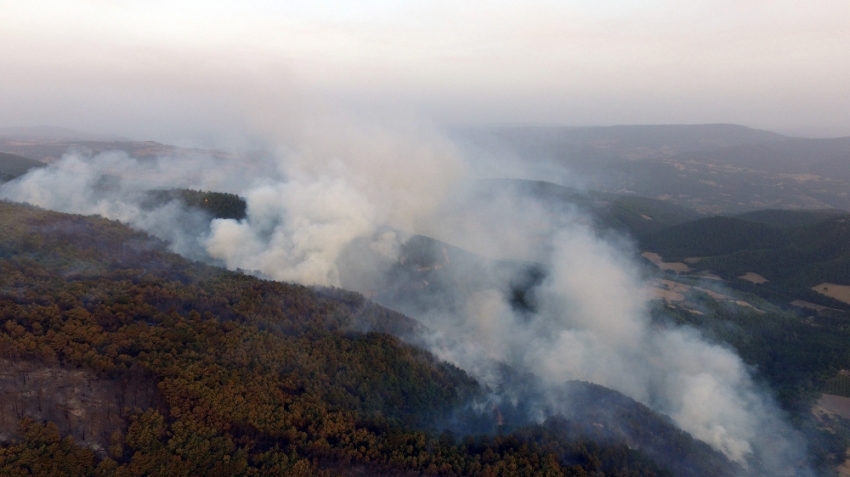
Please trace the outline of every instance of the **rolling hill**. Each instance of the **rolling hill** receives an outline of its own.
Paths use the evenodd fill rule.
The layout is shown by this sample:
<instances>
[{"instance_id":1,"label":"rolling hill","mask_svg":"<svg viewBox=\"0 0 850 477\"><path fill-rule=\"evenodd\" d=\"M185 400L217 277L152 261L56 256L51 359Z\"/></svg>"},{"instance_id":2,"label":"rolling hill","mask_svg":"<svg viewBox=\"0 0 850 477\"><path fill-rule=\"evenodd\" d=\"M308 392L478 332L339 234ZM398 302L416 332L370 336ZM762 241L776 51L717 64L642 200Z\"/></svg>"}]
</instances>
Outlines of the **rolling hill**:
<instances>
[{"instance_id":1,"label":"rolling hill","mask_svg":"<svg viewBox=\"0 0 850 477\"><path fill-rule=\"evenodd\" d=\"M572 414L537 423L527 418L522 406L477 410L471 403L490 392L460 370L384 332L413 335L421 325L400 314L365 301L360 294L331 289L320 290L259 279L193 262L167 252L164 243L103 218L68 215L0 202L0 358L4 370L0 375L0 473L51 475L407 475L411 474L486 475L668 475L734 475L741 471L716 452L673 427L668 419L611 390L582 383L567 384L564 392L581 405ZM526 392L533 392L534 383L524 382Z\"/></svg>"},{"instance_id":2,"label":"rolling hill","mask_svg":"<svg viewBox=\"0 0 850 477\"><path fill-rule=\"evenodd\" d=\"M549 182L513 179L495 179L481 182L479 194L485 196L489 194L493 195L507 191L514 196L526 196L543 205L556 216L575 207L592 218L599 229L612 229L637 235L644 234L698 219L704 216L693 209L657 199L627 194L616 194L584 190L563 186Z\"/></svg>"},{"instance_id":3,"label":"rolling hill","mask_svg":"<svg viewBox=\"0 0 850 477\"><path fill-rule=\"evenodd\" d=\"M850 187L850 138L800 139L734 125L660 125L656 126L626 126L587 128L525 127L482 128L459 132L455 135L472 155L487 157L504 157L505 151L522 162L525 173L547 176L556 171L589 189L612 193L623 193L659 199L694 209L705 214L738 213L770 208L787 209L850 209L850 197L845 193Z\"/></svg>"},{"instance_id":4,"label":"rolling hill","mask_svg":"<svg viewBox=\"0 0 850 477\"><path fill-rule=\"evenodd\" d=\"M787 227L811 225L826 221L826 220L848 215L848 211L837 209L813 210L794 210L766 209L735 215L734 217L741 219L779 227Z\"/></svg>"},{"instance_id":5,"label":"rolling hill","mask_svg":"<svg viewBox=\"0 0 850 477\"><path fill-rule=\"evenodd\" d=\"M7 181L22 175L32 168L45 166L45 164L35 160L12 154L0 153L0 182Z\"/></svg>"}]
</instances>

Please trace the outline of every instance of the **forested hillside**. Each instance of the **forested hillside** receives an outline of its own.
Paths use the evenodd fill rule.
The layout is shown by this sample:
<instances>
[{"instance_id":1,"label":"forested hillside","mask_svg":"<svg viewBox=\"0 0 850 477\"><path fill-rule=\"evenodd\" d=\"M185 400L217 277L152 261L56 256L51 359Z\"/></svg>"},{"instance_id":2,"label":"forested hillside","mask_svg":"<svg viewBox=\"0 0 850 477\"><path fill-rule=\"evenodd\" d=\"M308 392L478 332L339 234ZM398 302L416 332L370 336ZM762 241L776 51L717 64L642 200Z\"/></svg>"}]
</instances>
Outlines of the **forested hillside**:
<instances>
[{"instance_id":1,"label":"forested hillside","mask_svg":"<svg viewBox=\"0 0 850 477\"><path fill-rule=\"evenodd\" d=\"M839 309L848 309L847 304L812 291L811 287L823 283L850 284L850 216L840 215L817 221L803 215L793 216L771 212L749 215L747 219L721 216L706 218L675 226L641 237L641 249L658 253L669 261L687 260L694 270L709 270L732 282L736 286L775 300L788 302L798 298ZM755 272L769 281L755 285L739 278L749 272ZM797 221L809 224L794 226L772 225L763 222L768 221L777 222Z\"/></svg>"},{"instance_id":2,"label":"forested hillside","mask_svg":"<svg viewBox=\"0 0 850 477\"><path fill-rule=\"evenodd\" d=\"M736 215L735 217L745 220L781 227L788 227L812 225L834 218L848 215L848 211L837 209L809 210L798 210L766 209Z\"/></svg>"},{"instance_id":3,"label":"forested hillside","mask_svg":"<svg viewBox=\"0 0 850 477\"><path fill-rule=\"evenodd\" d=\"M588 399L588 417L550 420L540 425L521 425L478 437L456 434L468 428L499 429L498 408L474 412L467 405L485 390L464 372L381 331L414 333L416 322L366 302L357 294L332 290L319 294L305 287L261 280L192 262L166 252L163 243L111 221L56 213L0 202L0 358L4 363L0 433L0 475L288 475L413 474L472 475L665 475L665 471L635 448L674 450L679 460L661 463L680 475L732 475L736 470L718 454L653 414L625 397L599 387ZM606 425L601 416L617 416L625 416Z\"/></svg>"},{"instance_id":4,"label":"forested hillside","mask_svg":"<svg viewBox=\"0 0 850 477\"><path fill-rule=\"evenodd\" d=\"M654 198L631 195L582 190L563 186L549 182L512 179L484 180L479 188L481 193L495 195L508 192L517 197L529 197L545 207L556 215L576 209L593 217L598 228L609 228L638 235L662 230L668 227L696 220L704 216L693 209Z\"/></svg>"},{"instance_id":5,"label":"forested hillside","mask_svg":"<svg viewBox=\"0 0 850 477\"><path fill-rule=\"evenodd\" d=\"M179 200L189 207L197 208L206 212L214 218L233 219L240 220L245 218L247 205L244 199L235 194L209 191L200 191L188 189L174 189L166 190L149 191L142 205L147 206L161 205L171 200Z\"/></svg>"}]
</instances>

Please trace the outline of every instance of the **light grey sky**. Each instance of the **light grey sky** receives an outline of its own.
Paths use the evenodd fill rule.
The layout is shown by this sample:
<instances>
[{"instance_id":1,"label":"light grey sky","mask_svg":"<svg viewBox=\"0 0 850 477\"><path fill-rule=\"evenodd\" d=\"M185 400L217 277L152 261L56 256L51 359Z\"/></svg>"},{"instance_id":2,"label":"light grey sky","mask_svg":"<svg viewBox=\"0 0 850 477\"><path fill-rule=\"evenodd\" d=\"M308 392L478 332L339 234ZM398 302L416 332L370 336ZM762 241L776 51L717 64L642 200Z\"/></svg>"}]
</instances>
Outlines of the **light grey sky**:
<instances>
[{"instance_id":1,"label":"light grey sky","mask_svg":"<svg viewBox=\"0 0 850 477\"><path fill-rule=\"evenodd\" d=\"M0 0L3 24L0 33L0 126L51 125L165 141L232 136L296 118L307 110L326 107L378 114L405 114L444 123L550 123L588 125L728 122L775 130L810 130L850 136L850 2L843 0L706 0L420 1L250 1Z\"/></svg>"}]
</instances>

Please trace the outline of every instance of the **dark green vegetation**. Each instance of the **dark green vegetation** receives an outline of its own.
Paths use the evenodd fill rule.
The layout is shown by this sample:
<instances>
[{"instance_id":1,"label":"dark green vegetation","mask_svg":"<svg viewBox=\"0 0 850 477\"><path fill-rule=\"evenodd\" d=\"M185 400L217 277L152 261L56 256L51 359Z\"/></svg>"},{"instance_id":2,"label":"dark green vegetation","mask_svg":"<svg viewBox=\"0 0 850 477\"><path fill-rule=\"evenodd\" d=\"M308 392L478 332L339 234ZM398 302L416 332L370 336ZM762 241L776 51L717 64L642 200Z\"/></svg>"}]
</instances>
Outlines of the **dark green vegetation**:
<instances>
[{"instance_id":1,"label":"dark green vegetation","mask_svg":"<svg viewBox=\"0 0 850 477\"><path fill-rule=\"evenodd\" d=\"M235 194L206 191L199 191L187 189L175 189L171 190L164 190L150 191L142 202L142 206L151 206L160 205L171 200L179 200L187 206L208 212L213 218L220 218L241 220L245 218L247 206L245 200ZM47 166L44 163L24 157L0 152L0 183L22 176L32 169Z\"/></svg>"},{"instance_id":2,"label":"dark green vegetation","mask_svg":"<svg viewBox=\"0 0 850 477\"><path fill-rule=\"evenodd\" d=\"M778 227L787 227L813 225L830 219L848 215L847 211L836 209L812 210L796 210L766 209L735 215L736 218Z\"/></svg>"},{"instance_id":3,"label":"dark green vegetation","mask_svg":"<svg viewBox=\"0 0 850 477\"><path fill-rule=\"evenodd\" d=\"M483 181L479 193L485 201L488 195L495 195L506 192L521 197L526 197L545 205L557 220L557 216L574 209L594 217L598 229L612 229L639 235L662 230L668 227L695 220L704 216L695 210L654 198L590 191L584 191L547 182L510 179Z\"/></svg>"},{"instance_id":4,"label":"dark green vegetation","mask_svg":"<svg viewBox=\"0 0 850 477\"><path fill-rule=\"evenodd\" d=\"M175 189L171 190L152 191L148 192L146 200L143 202L143 206L159 205L172 200L179 200L187 206L199 209L208 213L214 218L233 219L240 220L245 218L247 206L245 200L235 194L205 191L199 191L188 189Z\"/></svg>"},{"instance_id":5,"label":"dark green vegetation","mask_svg":"<svg viewBox=\"0 0 850 477\"><path fill-rule=\"evenodd\" d=\"M759 305L763 311L715 300L704 292L695 289L687 294L688 301L696 304L701 314L696 313L674 306L658 306L653 311L655 318L680 324L689 324L699 329L708 339L731 345L746 363L754 366L755 375L771 388L785 409L797 415L805 415L824 385L843 369L850 369L850 322L845 318L836 318L821 316L805 320L792 311L787 311L759 302L757 296L741 296Z\"/></svg>"},{"instance_id":6,"label":"dark green vegetation","mask_svg":"<svg viewBox=\"0 0 850 477\"><path fill-rule=\"evenodd\" d=\"M825 393L846 397L850 397L850 375L842 374L827 380L823 388Z\"/></svg>"},{"instance_id":7,"label":"dark green vegetation","mask_svg":"<svg viewBox=\"0 0 850 477\"><path fill-rule=\"evenodd\" d=\"M0 152L0 183L13 179L22 175L32 168L45 166L45 164L38 161L15 155Z\"/></svg>"},{"instance_id":8,"label":"dark green vegetation","mask_svg":"<svg viewBox=\"0 0 850 477\"><path fill-rule=\"evenodd\" d=\"M192 262L165 251L165 244L111 221L55 213L0 202L0 359L3 363L0 417L0 475L287 475L412 474L473 475L667 475L633 446L668 450L692 460L668 463L677 475L731 475L734 471L720 456L649 412L629 399L598 387L586 388L591 418L552 419L541 425L505 429L499 436L458 438L441 432L437 423L477 421L476 426L497 426L496 418L457 411L484 391L465 373L383 332L414 333L419 325L408 318L364 301L360 295L338 290L314 291L304 287L262 280ZM610 426L652 434L613 439L599 424L602 415L618 416ZM59 416L52 422L41 422L46 415Z\"/></svg>"},{"instance_id":9,"label":"dark green vegetation","mask_svg":"<svg viewBox=\"0 0 850 477\"><path fill-rule=\"evenodd\" d=\"M732 346L745 362L753 367L755 377L775 396L794 424L805 435L813 466L824 475L832 474L832 470L843 462L845 450L850 446L850 421L836 417L826 426L812 415L810 410L822 392L846 391L846 376L836 377L840 370L850 368L850 322L846 318L814 317L804 321L795 313L763 306L768 312L761 312L714 300L706 293L695 290L689 293L688 300L699 304L701 315L677 307L658 304L652 311L653 318L660 322L694 326L709 340ZM743 296L757 303L758 298Z\"/></svg>"},{"instance_id":10,"label":"dark green vegetation","mask_svg":"<svg viewBox=\"0 0 850 477\"><path fill-rule=\"evenodd\" d=\"M809 224L796 226L777 226L734 217L711 217L683 224L641 237L641 249L659 253L669 262L697 256L699 261L690 265L697 270L709 270L721 276L737 288L755 293L778 302L788 302L799 299L838 309L850 309L847 304L811 291L811 287L824 282L843 284L850 283L850 216L843 215L819 221L801 212L797 220ZM756 272L770 281L757 285L738 278L748 272ZM753 215L784 221L788 218L771 211ZM814 217L821 217L823 212L813 212Z\"/></svg>"}]
</instances>

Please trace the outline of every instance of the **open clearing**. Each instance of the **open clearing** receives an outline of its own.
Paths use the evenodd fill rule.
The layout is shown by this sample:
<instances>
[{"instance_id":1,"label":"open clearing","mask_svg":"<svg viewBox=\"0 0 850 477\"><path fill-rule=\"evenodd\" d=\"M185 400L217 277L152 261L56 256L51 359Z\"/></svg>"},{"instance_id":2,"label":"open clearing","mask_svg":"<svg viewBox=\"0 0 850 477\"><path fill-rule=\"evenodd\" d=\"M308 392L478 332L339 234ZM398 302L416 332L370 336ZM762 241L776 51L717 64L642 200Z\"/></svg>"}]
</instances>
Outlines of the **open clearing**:
<instances>
[{"instance_id":1,"label":"open clearing","mask_svg":"<svg viewBox=\"0 0 850 477\"><path fill-rule=\"evenodd\" d=\"M842 417L846 419L850 419L850 398L846 397L828 394L822 394L816 405L816 406L828 412Z\"/></svg>"},{"instance_id":2,"label":"open clearing","mask_svg":"<svg viewBox=\"0 0 850 477\"><path fill-rule=\"evenodd\" d=\"M716 292L712 290L698 286L694 286L666 279L657 279L650 281L649 292L654 298L664 300L667 304L677 303L692 312L703 313L696 311L697 305L686 300L686 294L693 289L707 294L716 300L732 303L742 307L748 307L759 313L764 313L764 311L757 308L748 302L736 298L732 296Z\"/></svg>"},{"instance_id":3,"label":"open clearing","mask_svg":"<svg viewBox=\"0 0 850 477\"><path fill-rule=\"evenodd\" d=\"M748 272L738 278L751 282L755 284L760 284L768 282L769 280L762 276L754 272Z\"/></svg>"},{"instance_id":4,"label":"open clearing","mask_svg":"<svg viewBox=\"0 0 850 477\"><path fill-rule=\"evenodd\" d=\"M670 270L679 273L684 273L692 270L684 262L664 262L662 258L659 254L651 252L644 252L640 255L645 258L657 266L662 271Z\"/></svg>"},{"instance_id":5,"label":"open clearing","mask_svg":"<svg viewBox=\"0 0 850 477\"><path fill-rule=\"evenodd\" d=\"M850 286L833 284L834 283L822 283L812 288L812 290L845 303L850 304Z\"/></svg>"},{"instance_id":6,"label":"open clearing","mask_svg":"<svg viewBox=\"0 0 850 477\"><path fill-rule=\"evenodd\" d=\"M825 306L812 303L797 299L789 303L792 304L790 305L802 308L809 309L819 312L826 310L835 310Z\"/></svg>"}]
</instances>

